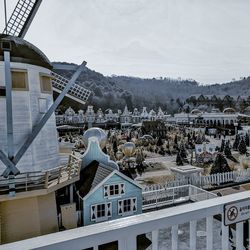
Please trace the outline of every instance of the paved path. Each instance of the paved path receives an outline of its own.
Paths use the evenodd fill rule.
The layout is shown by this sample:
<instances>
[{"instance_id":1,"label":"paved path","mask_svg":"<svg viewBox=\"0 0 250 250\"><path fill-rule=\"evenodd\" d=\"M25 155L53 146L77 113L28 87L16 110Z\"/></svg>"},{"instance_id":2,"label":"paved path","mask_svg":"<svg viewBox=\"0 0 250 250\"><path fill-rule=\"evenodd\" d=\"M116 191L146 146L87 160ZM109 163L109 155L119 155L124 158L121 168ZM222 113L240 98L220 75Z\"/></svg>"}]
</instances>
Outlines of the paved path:
<instances>
[{"instance_id":1,"label":"paved path","mask_svg":"<svg viewBox=\"0 0 250 250\"><path fill-rule=\"evenodd\" d=\"M171 162L175 161L176 157L176 155L172 156L165 156L161 157L147 158L146 157L145 162L149 163L150 162L154 163L161 162Z\"/></svg>"}]
</instances>

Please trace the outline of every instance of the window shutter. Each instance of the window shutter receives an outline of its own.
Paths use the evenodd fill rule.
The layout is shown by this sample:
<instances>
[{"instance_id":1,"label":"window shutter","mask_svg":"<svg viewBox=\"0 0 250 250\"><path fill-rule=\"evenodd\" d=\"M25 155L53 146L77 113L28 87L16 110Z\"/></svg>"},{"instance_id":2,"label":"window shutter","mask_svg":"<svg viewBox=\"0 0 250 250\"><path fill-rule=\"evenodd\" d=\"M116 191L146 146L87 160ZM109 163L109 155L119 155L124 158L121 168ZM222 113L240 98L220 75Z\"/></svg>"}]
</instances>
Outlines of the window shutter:
<instances>
[{"instance_id":1,"label":"window shutter","mask_svg":"<svg viewBox=\"0 0 250 250\"><path fill-rule=\"evenodd\" d=\"M94 204L92 207L91 205L91 218L92 222L94 220L96 220L96 212L97 208Z\"/></svg>"},{"instance_id":2,"label":"window shutter","mask_svg":"<svg viewBox=\"0 0 250 250\"><path fill-rule=\"evenodd\" d=\"M120 184L120 194L124 194L125 192L125 185L124 184Z\"/></svg>"},{"instance_id":3,"label":"window shutter","mask_svg":"<svg viewBox=\"0 0 250 250\"><path fill-rule=\"evenodd\" d=\"M109 186L104 186L104 197L108 197L109 195Z\"/></svg>"},{"instance_id":4,"label":"window shutter","mask_svg":"<svg viewBox=\"0 0 250 250\"><path fill-rule=\"evenodd\" d=\"M107 203L107 217L111 217L112 215L112 208L111 203Z\"/></svg>"},{"instance_id":5,"label":"window shutter","mask_svg":"<svg viewBox=\"0 0 250 250\"><path fill-rule=\"evenodd\" d=\"M119 200L118 203L118 214L122 214L123 212L123 201Z\"/></svg>"},{"instance_id":6,"label":"window shutter","mask_svg":"<svg viewBox=\"0 0 250 250\"><path fill-rule=\"evenodd\" d=\"M132 205L131 203L132 207L132 211L137 211L137 199L135 198L130 199L132 200Z\"/></svg>"}]
</instances>

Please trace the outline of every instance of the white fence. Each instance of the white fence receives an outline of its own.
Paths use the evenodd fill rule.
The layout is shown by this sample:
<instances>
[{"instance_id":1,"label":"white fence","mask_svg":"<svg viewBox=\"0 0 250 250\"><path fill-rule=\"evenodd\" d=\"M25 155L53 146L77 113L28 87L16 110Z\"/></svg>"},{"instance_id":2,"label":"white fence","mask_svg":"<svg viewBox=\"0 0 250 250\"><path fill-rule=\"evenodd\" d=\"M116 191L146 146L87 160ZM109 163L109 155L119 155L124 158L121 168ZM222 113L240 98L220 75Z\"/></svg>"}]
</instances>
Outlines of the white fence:
<instances>
[{"instance_id":1,"label":"white fence","mask_svg":"<svg viewBox=\"0 0 250 250\"><path fill-rule=\"evenodd\" d=\"M246 169L244 169L237 171L227 172L204 176L198 176L191 178L185 178L173 181L167 182L167 183L163 185L157 184L143 187L143 191L150 191L169 188L170 187L176 187L189 184L202 188L211 188L214 186L220 186L229 183L240 183L248 181L250 181L250 168Z\"/></svg>"},{"instance_id":2,"label":"white fence","mask_svg":"<svg viewBox=\"0 0 250 250\"><path fill-rule=\"evenodd\" d=\"M1 246L1 249L32 249L75 250L92 248L95 250L101 245L112 242L118 245L118 250L136 250L138 242L136 236L145 234L152 240L152 250L163 249L169 250L188 249L192 250L199 249L205 249L210 250L217 249L228 250L231 244L234 244L237 250L241 250L245 249L243 245L245 240L249 237L249 234L244 236L243 222L238 222L233 230L233 238L230 240L234 243L230 243L229 239L229 226L225 226L223 218L225 205L245 200L249 200L250 195L250 191L239 193L198 202L151 212L115 220L65 231L46 235L30 239ZM200 222L203 221L203 236L201 240L200 236ZM186 236L182 237L179 233L182 229ZM223 219L214 219L219 216ZM168 229L167 233L161 230ZM183 230L183 225L185 225L185 230Z\"/></svg>"}]
</instances>

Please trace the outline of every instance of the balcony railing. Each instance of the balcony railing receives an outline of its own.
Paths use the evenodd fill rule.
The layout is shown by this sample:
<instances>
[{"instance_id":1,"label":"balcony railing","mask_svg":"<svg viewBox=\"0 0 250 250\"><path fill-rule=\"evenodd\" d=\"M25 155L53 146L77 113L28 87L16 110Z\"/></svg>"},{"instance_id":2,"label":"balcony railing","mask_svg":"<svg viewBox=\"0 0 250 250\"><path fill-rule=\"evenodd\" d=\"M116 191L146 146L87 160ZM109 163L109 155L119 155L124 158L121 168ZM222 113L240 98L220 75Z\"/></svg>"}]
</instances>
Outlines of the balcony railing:
<instances>
[{"instance_id":1,"label":"balcony railing","mask_svg":"<svg viewBox=\"0 0 250 250\"><path fill-rule=\"evenodd\" d=\"M1 246L1 249L58 249L62 250L71 249L86 249L91 248L95 250L101 245L112 242L116 242L119 250L137 250L137 236L145 234L152 240L152 250L163 249L169 249L173 250L182 249L204 249L211 250L216 249L229 250L229 245L234 244L237 250L243 250L244 238L248 238L249 234L244 236L243 223L245 222L240 222L230 228L233 232L232 243L229 241L229 226L225 226L223 218L225 205L242 201L250 200L250 191L244 192L188 204L160 210L115 220L79 228L51 234L30 239ZM182 230L183 235L179 234Z\"/></svg>"},{"instance_id":2,"label":"balcony railing","mask_svg":"<svg viewBox=\"0 0 250 250\"><path fill-rule=\"evenodd\" d=\"M45 171L36 171L32 172L22 173L16 176L12 179L7 179L3 177L0 178L0 195L8 194L10 185L14 184L16 193L39 190L52 190L59 185L61 186L69 184L69 182L74 182L78 180L80 171L81 164L81 160L73 155L69 156L68 164L58 167Z\"/></svg>"}]
</instances>

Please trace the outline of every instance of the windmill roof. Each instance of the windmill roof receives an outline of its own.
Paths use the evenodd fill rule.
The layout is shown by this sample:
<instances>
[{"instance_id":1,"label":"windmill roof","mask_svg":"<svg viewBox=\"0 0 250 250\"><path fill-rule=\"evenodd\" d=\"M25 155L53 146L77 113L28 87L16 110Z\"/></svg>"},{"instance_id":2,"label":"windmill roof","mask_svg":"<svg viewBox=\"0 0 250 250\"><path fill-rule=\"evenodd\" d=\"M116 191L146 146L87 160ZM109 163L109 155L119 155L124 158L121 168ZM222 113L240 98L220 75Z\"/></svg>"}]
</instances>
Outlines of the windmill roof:
<instances>
[{"instance_id":1,"label":"windmill roof","mask_svg":"<svg viewBox=\"0 0 250 250\"><path fill-rule=\"evenodd\" d=\"M25 63L39 66L44 67L52 70L52 66L49 60L46 56L42 51L32 44L21 38L7 35L3 34L0 34L0 61L4 61L3 55L4 53L2 48L2 44L5 42L10 42L11 46L10 54L11 56L11 61L14 62Z\"/></svg>"}]
</instances>

